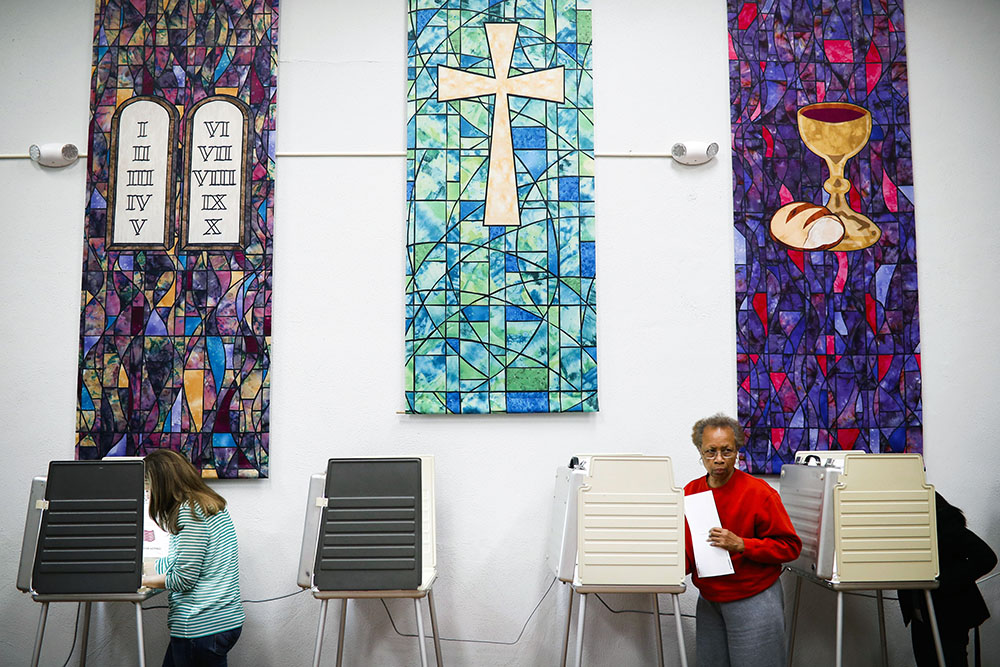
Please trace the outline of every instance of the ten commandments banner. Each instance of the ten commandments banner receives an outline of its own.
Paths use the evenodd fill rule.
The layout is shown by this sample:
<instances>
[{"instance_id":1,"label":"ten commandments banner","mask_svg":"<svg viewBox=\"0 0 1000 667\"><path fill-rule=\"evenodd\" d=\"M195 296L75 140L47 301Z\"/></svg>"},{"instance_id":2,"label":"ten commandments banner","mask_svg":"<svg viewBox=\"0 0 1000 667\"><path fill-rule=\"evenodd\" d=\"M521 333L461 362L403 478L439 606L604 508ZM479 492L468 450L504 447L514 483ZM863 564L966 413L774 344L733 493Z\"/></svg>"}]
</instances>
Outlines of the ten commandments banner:
<instances>
[{"instance_id":1,"label":"ten commandments banner","mask_svg":"<svg viewBox=\"0 0 1000 667\"><path fill-rule=\"evenodd\" d=\"M277 57L277 0L98 0L96 11L81 322L77 458L143 455L153 448L169 447L184 453L208 477L266 477L268 468L269 368L274 171L274 131Z\"/></svg>"},{"instance_id":2,"label":"ten commandments banner","mask_svg":"<svg viewBox=\"0 0 1000 667\"><path fill-rule=\"evenodd\" d=\"M597 411L597 386L591 15L589 0L519 1L511 0L410 0L408 19L408 73L406 359L406 405L411 413L491 413Z\"/></svg>"},{"instance_id":3,"label":"ten commandments banner","mask_svg":"<svg viewBox=\"0 0 1000 667\"><path fill-rule=\"evenodd\" d=\"M740 419L748 433L746 465L751 472L775 473L800 450L856 449L874 452L922 452L921 384L914 218L904 19L900 0L839 0L820 3L728 0L732 113L736 268L738 405Z\"/></svg>"}]
</instances>

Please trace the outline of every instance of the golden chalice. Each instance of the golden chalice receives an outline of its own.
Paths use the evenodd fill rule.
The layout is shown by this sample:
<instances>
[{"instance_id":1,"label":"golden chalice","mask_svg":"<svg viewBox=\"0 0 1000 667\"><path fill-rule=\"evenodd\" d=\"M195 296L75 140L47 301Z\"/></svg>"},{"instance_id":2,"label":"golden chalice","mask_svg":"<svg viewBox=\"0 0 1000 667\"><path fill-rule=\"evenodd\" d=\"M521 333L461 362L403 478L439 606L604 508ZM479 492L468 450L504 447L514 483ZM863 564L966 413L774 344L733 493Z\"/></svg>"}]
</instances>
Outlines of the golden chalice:
<instances>
[{"instance_id":1,"label":"golden chalice","mask_svg":"<svg viewBox=\"0 0 1000 667\"><path fill-rule=\"evenodd\" d=\"M846 231L842 240L829 250L837 251L858 250L871 246L881 237L881 231L872 220L851 208L846 195L850 191L851 182L843 176L847 160L857 154L868 142L872 126L871 113L862 107L847 103L832 102L812 104L799 109L797 113L798 131L808 149L824 159L829 171L829 177L823 188L831 195L826 207L843 222Z\"/></svg>"}]
</instances>

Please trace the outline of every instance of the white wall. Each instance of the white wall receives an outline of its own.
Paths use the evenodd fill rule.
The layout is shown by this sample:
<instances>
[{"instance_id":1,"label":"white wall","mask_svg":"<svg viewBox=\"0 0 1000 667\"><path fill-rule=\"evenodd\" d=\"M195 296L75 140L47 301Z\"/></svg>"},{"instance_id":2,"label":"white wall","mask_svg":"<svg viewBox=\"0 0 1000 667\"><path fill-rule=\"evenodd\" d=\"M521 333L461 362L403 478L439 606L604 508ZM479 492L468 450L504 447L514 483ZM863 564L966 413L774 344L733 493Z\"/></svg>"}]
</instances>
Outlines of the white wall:
<instances>
[{"instance_id":1,"label":"white wall","mask_svg":"<svg viewBox=\"0 0 1000 667\"><path fill-rule=\"evenodd\" d=\"M600 389L601 413L588 415L433 418L401 415L405 165L402 158L279 158L277 174L270 479L214 483L231 504L240 540L244 597L258 600L294 591L307 480L331 456L429 452L437 456L440 579L435 588L441 632L451 638L513 641L551 579L543 561L553 470L574 452L639 450L672 455L679 484L700 473L687 433L695 418L720 409L735 412L731 167L725 154L701 168L685 168L663 159L603 158L597 164ZM971 527L1000 548L1000 518L992 504L1000 492L993 463L1000 385L996 283L1000 238L996 217L998 112L1000 5L994 0L907 0L906 9L918 234L926 460L929 481L968 514ZM0 583L0 663L27 664L40 606L13 588L30 477L46 472L47 461L73 456L85 164L47 171L26 160L0 159L2 319L0 323L0 423L4 463L0 471ZM595 0L597 152L664 152L677 140L702 139L728 144L729 120L725 1ZM277 151L402 151L405 139L405 1L282 0ZM87 142L93 4L88 0L4 0L0 7L1 154L24 153L32 142ZM231 655L235 665L309 664L319 604L307 595L250 606L243 637ZM515 646L445 642L449 666L550 665L558 662L566 591L557 587L544 602ZM649 616L611 614L594 604L588 617L587 664L654 664L653 634ZM377 601L352 606L345 664L353 666L416 664L415 641L396 637ZM834 599L826 590L805 586L796 665L832 663ZM90 658L93 664L131 664L135 655L132 613L127 605L100 605L91 627ZM874 601L848 599L846 664L875 664L878 656ZM42 664L62 664L71 649L74 606L52 605ZM895 603L887 605L891 665L912 661ZM147 656L157 665L167 640L164 610L146 613ZM993 619L984 632L985 663L1000 662L1000 634ZM398 625L412 632L411 605L389 602ZM1000 580L982 585L992 609L1000 615ZM676 656L672 619L662 619L668 660ZM328 624L327 663L333 662L336 616ZM616 607L645 607L648 601L608 596ZM689 657L694 655L693 619L684 619ZM693 614L694 590L683 596L682 611Z\"/></svg>"}]
</instances>

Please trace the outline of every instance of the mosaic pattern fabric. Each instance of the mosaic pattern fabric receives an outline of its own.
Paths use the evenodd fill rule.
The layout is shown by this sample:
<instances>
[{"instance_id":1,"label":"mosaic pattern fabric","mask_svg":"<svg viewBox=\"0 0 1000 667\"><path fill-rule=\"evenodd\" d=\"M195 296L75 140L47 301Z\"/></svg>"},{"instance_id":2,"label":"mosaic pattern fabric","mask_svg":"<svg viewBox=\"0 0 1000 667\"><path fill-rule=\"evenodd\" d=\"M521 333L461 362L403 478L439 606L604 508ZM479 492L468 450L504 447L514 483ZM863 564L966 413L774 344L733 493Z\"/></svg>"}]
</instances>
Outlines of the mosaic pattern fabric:
<instances>
[{"instance_id":1,"label":"mosaic pattern fabric","mask_svg":"<svg viewBox=\"0 0 1000 667\"><path fill-rule=\"evenodd\" d=\"M588 0L409 0L409 16L406 344L406 405L411 413L496 413L597 411L597 393L591 17Z\"/></svg>"},{"instance_id":2,"label":"mosaic pattern fabric","mask_svg":"<svg viewBox=\"0 0 1000 667\"><path fill-rule=\"evenodd\" d=\"M856 449L874 452L922 452L921 386L912 174L903 6L898 0L760 1L728 0L733 145L739 418L748 432L747 466L752 472L775 473L801 449Z\"/></svg>"},{"instance_id":3,"label":"mosaic pattern fabric","mask_svg":"<svg viewBox=\"0 0 1000 667\"><path fill-rule=\"evenodd\" d=\"M277 57L277 0L98 0L96 8L81 324L77 459L95 459L110 455L142 455L155 448L170 447L188 456L206 477L267 477L268 433L275 104ZM160 116L170 133L161 145L166 156L167 204L160 208L166 225L138 216L151 195L124 193L124 186L152 186L157 170L123 169L124 160L134 168L151 159L146 132ZM243 163L225 147L208 146L207 136L225 135L230 121L204 120L212 113L229 114ZM226 243L198 242L194 234L222 234L220 222L229 215ZM226 213L196 221L194 211L214 208ZM131 121L131 110L146 115L155 121ZM148 232L162 240L158 247L140 236ZM135 235L131 244L111 235L116 234ZM240 169L220 169L235 163Z\"/></svg>"}]
</instances>

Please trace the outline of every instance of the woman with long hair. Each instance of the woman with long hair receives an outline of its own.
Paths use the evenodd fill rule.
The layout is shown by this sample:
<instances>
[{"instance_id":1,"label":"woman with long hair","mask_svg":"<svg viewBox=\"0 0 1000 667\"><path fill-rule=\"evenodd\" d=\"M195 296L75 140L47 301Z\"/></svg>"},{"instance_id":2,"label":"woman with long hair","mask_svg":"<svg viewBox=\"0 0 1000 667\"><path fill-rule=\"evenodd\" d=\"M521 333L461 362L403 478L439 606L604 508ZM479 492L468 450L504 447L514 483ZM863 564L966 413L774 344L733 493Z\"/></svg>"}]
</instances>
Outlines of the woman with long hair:
<instances>
[{"instance_id":1,"label":"woman with long hair","mask_svg":"<svg viewBox=\"0 0 1000 667\"><path fill-rule=\"evenodd\" d=\"M226 667L228 652L239 638L245 618L240 596L237 537L224 498L207 486L193 465L181 455L170 449L158 449L145 456L145 473L148 480L150 496L149 512L152 519L170 535L168 555L155 562L155 574L143 575L143 585L150 588L165 588L169 593L168 625L170 632L170 641L162 667Z\"/></svg>"}]
</instances>

